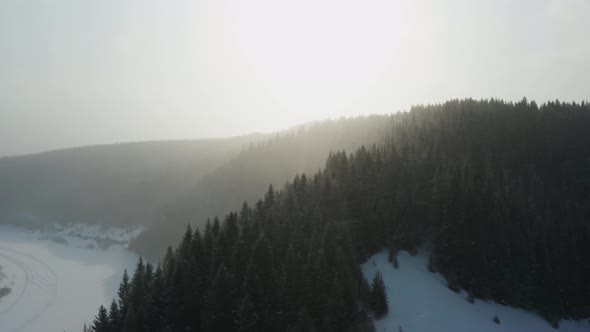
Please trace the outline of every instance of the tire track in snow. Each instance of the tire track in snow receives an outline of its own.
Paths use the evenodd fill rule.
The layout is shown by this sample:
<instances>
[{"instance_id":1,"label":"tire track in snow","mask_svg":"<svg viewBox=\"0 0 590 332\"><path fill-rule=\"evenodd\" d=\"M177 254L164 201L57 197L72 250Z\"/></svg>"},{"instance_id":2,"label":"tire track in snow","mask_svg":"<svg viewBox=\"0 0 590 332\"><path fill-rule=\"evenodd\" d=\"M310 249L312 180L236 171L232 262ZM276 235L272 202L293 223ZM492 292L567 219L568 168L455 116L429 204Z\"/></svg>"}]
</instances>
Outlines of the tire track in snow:
<instances>
[{"instance_id":1,"label":"tire track in snow","mask_svg":"<svg viewBox=\"0 0 590 332\"><path fill-rule=\"evenodd\" d=\"M5 317L10 317L12 311L17 311L20 305L26 306L25 310L21 310L21 312L29 313L21 320L16 322L13 326L0 328L3 332L7 328L7 332L13 332L21 330L33 322L44 312L50 307L57 297L58 283L57 277L54 271L45 263L32 255L12 249L4 247L0 247L0 256L14 264L24 271L25 275L25 283L19 296L7 309L0 313L0 318ZM2 327L2 319L0 319L0 327ZM27 301L31 303L22 303Z\"/></svg>"},{"instance_id":2,"label":"tire track in snow","mask_svg":"<svg viewBox=\"0 0 590 332\"><path fill-rule=\"evenodd\" d=\"M23 286L19 295L13 303L4 310L0 312L0 316L1 316L10 311L13 307L17 305L18 303L22 298L26 290L29 280L28 282L29 275L27 271L19 261L15 259L0 252L0 257L2 257L8 261L14 264L22 270L25 276L25 281ZM0 250L2 250L1 247Z\"/></svg>"}]
</instances>

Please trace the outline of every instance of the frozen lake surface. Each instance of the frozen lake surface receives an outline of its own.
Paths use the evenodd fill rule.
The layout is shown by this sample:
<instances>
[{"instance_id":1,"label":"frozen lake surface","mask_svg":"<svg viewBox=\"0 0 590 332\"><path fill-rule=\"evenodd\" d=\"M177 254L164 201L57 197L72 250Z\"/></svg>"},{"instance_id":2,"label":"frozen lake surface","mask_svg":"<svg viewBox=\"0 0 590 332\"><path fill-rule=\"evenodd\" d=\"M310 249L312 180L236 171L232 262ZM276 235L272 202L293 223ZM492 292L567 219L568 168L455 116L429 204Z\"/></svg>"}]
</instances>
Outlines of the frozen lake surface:
<instances>
[{"instance_id":1,"label":"frozen lake surface","mask_svg":"<svg viewBox=\"0 0 590 332\"><path fill-rule=\"evenodd\" d=\"M108 305L115 295L125 267L131 272L136 263L137 257L125 249L124 243L127 235L136 233L125 230L101 229L94 227L77 226L73 228L62 228L46 232L32 231L8 226L0 225L0 288L10 289L9 293L0 298L0 332L13 332L64 331L68 332L81 331L84 322L90 323L100 304Z\"/></svg>"}]
</instances>

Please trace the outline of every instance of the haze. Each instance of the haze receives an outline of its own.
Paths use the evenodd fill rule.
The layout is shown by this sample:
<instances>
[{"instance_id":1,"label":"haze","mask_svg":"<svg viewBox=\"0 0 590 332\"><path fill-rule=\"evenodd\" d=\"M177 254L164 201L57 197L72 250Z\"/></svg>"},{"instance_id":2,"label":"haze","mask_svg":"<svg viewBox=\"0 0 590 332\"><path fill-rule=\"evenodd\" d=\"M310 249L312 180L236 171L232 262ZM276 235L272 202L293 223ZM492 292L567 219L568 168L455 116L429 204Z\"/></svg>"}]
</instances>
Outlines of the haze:
<instances>
[{"instance_id":1,"label":"haze","mask_svg":"<svg viewBox=\"0 0 590 332\"><path fill-rule=\"evenodd\" d=\"M48 1L5 0L0 3L0 156L27 153L71 146L128 141L230 136L259 131L271 131L312 120L351 115L389 112L407 108L413 104L435 102L462 97L519 99L523 96L540 101L555 99L580 101L590 99L590 42L589 0L510 1L427 0L417 1L278 1L268 0L234 1L211 0L203 1L80 1L76 0Z\"/></svg>"}]
</instances>

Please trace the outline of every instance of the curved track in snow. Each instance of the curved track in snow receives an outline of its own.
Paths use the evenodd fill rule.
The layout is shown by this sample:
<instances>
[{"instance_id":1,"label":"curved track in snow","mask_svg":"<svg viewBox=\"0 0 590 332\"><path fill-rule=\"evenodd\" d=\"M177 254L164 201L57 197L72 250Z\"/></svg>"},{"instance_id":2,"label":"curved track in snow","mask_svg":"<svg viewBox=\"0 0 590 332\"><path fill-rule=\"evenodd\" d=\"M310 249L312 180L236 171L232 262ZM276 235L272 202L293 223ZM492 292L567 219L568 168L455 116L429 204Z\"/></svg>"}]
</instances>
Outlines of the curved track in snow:
<instances>
[{"instance_id":1,"label":"curved track in snow","mask_svg":"<svg viewBox=\"0 0 590 332\"><path fill-rule=\"evenodd\" d=\"M15 280L12 289L13 293L0 300L0 331L7 332L15 332L25 328L39 317L43 312L47 310L56 299L58 287L57 277L54 271L44 262L29 254L12 249L0 246L0 259L8 263L5 272L11 274ZM14 319L14 315L19 315L18 319Z\"/></svg>"}]
</instances>

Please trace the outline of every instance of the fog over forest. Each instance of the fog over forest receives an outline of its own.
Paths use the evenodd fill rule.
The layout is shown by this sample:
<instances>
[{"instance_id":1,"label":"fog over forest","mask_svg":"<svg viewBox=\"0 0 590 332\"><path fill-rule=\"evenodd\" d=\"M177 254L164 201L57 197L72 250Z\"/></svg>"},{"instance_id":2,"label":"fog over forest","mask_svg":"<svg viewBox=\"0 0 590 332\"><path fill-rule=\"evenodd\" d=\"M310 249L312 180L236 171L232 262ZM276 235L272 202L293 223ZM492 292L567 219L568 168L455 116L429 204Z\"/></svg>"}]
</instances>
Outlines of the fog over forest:
<instances>
[{"instance_id":1,"label":"fog over forest","mask_svg":"<svg viewBox=\"0 0 590 332\"><path fill-rule=\"evenodd\" d=\"M315 1L239 0L157 1L0 0L0 332L234 332L351 332L590 331L590 50L590 0L325 0Z\"/></svg>"},{"instance_id":2,"label":"fog over forest","mask_svg":"<svg viewBox=\"0 0 590 332\"><path fill-rule=\"evenodd\" d=\"M7 0L0 4L0 156L29 153L66 147L133 141L230 137L258 132L272 132L315 120L365 114L380 114L409 109L412 105L442 102L454 98L501 98L515 101L525 96L538 102L551 100L578 101L589 99L590 47L588 42L590 2L583 0L470 1L466 0L437 1L433 0L310 1L306 0L289 3L267 0L243 1L183 1L172 4L162 0L81 2L76 0Z\"/></svg>"}]
</instances>

